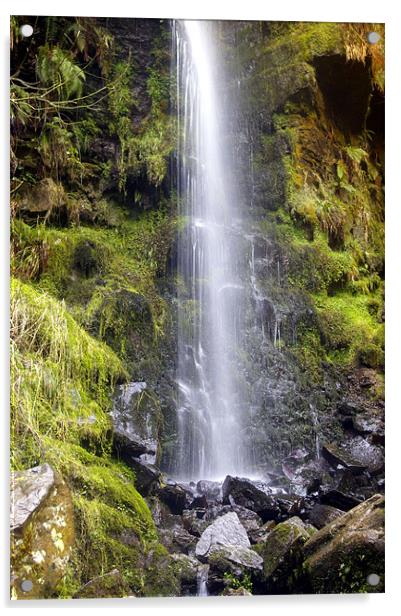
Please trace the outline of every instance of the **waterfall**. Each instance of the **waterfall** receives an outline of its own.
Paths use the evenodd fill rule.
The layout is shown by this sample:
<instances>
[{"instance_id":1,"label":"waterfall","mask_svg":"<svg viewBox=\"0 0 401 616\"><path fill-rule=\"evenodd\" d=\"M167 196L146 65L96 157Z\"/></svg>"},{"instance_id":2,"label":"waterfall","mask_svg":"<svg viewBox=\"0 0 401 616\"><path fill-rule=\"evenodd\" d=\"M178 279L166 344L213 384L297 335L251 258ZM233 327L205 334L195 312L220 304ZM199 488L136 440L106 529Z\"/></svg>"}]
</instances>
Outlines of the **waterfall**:
<instances>
[{"instance_id":1,"label":"waterfall","mask_svg":"<svg viewBox=\"0 0 401 616\"><path fill-rule=\"evenodd\" d=\"M247 465L247 452L243 434L247 411L237 370L237 356L240 348L243 325L244 288L239 273L244 254L239 215L236 204L236 189L230 160L231 152L227 122L229 111L224 93L224 72L218 47L218 24L206 21L182 21L175 24L173 33L175 58L178 143L177 160L177 192L178 212L182 219L182 227L177 244L178 292L178 364L177 375L178 393L177 416L179 443L175 474L179 479L220 478L226 475L243 473Z\"/></svg>"}]
</instances>

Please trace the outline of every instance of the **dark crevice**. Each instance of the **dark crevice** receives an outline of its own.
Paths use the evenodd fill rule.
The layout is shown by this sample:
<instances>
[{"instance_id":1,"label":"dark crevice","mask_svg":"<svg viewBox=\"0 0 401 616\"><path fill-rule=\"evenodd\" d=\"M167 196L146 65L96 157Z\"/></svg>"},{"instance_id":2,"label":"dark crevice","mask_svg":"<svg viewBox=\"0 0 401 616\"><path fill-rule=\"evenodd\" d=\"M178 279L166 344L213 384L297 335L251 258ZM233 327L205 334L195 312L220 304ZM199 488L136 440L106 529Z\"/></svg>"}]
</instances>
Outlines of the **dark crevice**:
<instances>
[{"instance_id":1,"label":"dark crevice","mask_svg":"<svg viewBox=\"0 0 401 616\"><path fill-rule=\"evenodd\" d=\"M318 85L322 93L327 114L333 122L347 137L361 133L365 128L371 90L371 80L369 64L356 61L347 61L343 55L316 57L314 63Z\"/></svg>"}]
</instances>

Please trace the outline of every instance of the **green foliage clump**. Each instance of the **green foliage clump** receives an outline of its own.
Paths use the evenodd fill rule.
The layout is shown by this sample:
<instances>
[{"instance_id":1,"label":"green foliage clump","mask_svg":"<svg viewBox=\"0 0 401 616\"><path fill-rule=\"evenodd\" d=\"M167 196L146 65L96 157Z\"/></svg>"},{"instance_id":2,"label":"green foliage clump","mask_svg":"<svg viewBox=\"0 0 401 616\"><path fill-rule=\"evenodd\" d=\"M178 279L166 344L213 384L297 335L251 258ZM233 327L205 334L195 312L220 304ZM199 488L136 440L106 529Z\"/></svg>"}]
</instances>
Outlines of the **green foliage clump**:
<instances>
[{"instance_id":1,"label":"green foliage clump","mask_svg":"<svg viewBox=\"0 0 401 616\"><path fill-rule=\"evenodd\" d=\"M11 364L11 398L12 420L13 465L18 469L36 464L43 445L42 435L48 435L71 442L93 441L94 446L104 446L106 432L109 425L107 410L109 403L109 391L115 381L124 375L121 361L108 347L94 339L78 326L63 304L46 294L37 292L31 285L13 279L11 287L11 333L12 341Z\"/></svg>"}]
</instances>

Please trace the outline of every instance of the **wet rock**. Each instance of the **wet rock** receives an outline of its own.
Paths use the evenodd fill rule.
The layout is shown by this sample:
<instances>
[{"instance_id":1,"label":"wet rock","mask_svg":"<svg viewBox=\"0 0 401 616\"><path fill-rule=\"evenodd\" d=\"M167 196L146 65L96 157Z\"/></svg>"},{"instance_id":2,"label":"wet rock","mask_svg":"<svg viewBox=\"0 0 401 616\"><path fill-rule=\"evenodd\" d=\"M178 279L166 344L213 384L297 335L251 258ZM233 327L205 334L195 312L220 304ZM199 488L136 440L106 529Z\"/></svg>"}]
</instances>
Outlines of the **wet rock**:
<instances>
[{"instance_id":1,"label":"wet rock","mask_svg":"<svg viewBox=\"0 0 401 616\"><path fill-rule=\"evenodd\" d=\"M158 490L158 495L161 501L163 501L169 508L172 513L176 515L182 515L184 509L188 509L190 505L191 501L191 494L178 484L172 483L164 486Z\"/></svg>"},{"instance_id":2,"label":"wet rock","mask_svg":"<svg viewBox=\"0 0 401 616\"><path fill-rule=\"evenodd\" d=\"M222 486L223 504L236 504L253 511L259 515L264 522L272 519L276 519L280 514L280 510L275 498L269 492L269 488L261 482L253 482L247 479L237 477L227 476Z\"/></svg>"},{"instance_id":3,"label":"wet rock","mask_svg":"<svg viewBox=\"0 0 401 616\"><path fill-rule=\"evenodd\" d=\"M250 548L250 543L247 534L236 513L230 512L216 519L213 523L208 526L202 534L196 546L195 554L198 559L204 562L207 561L211 547L215 545L228 547L232 546L246 548Z\"/></svg>"},{"instance_id":4,"label":"wet rock","mask_svg":"<svg viewBox=\"0 0 401 616\"><path fill-rule=\"evenodd\" d=\"M207 480L201 480L197 482L196 487L199 494L205 495L208 501L218 501L221 497L221 483Z\"/></svg>"},{"instance_id":5,"label":"wet rock","mask_svg":"<svg viewBox=\"0 0 401 616\"><path fill-rule=\"evenodd\" d=\"M259 544L259 552L263 558L263 577L265 588L268 593L273 593L296 592L297 588L297 574L300 570L303 558L303 546L310 538L315 530L311 527L304 524L300 518L293 517L288 520L277 525L268 535L266 540L263 544Z\"/></svg>"},{"instance_id":6,"label":"wet rock","mask_svg":"<svg viewBox=\"0 0 401 616\"><path fill-rule=\"evenodd\" d=\"M367 469L367 465L359 460L356 460L351 454L333 443L322 446L322 455L336 470L339 466L348 469L355 475L363 473Z\"/></svg>"},{"instance_id":7,"label":"wet rock","mask_svg":"<svg viewBox=\"0 0 401 616\"><path fill-rule=\"evenodd\" d=\"M374 444L384 445L384 439L385 435L384 430L384 423L380 418L376 417L371 417L360 414L352 418L352 426L355 431L360 434L365 436L370 435Z\"/></svg>"},{"instance_id":8,"label":"wet rock","mask_svg":"<svg viewBox=\"0 0 401 616\"><path fill-rule=\"evenodd\" d=\"M129 466L134 470L136 479L135 484L140 493L146 496L155 493L159 488L160 482L162 475L160 471L157 467L138 458L131 457L130 459Z\"/></svg>"},{"instance_id":9,"label":"wet rock","mask_svg":"<svg viewBox=\"0 0 401 616\"><path fill-rule=\"evenodd\" d=\"M304 568L307 573L312 592L325 593L348 592L383 592L384 588L384 497L380 495L375 495L319 530L304 546L305 559ZM380 578L379 586L369 586L367 579L371 573L377 574Z\"/></svg>"},{"instance_id":10,"label":"wet rock","mask_svg":"<svg viewBox=\"0 0 401 616\"><path fill-rule=\"evenodd\" d=\"M209 567L208 581L207 585L211 594L219 594L226 588L230 587L233 579L239 582L245 576L258 580L260 578L263 566L263 560L256 552L251 549L237 546L221 546L215 545L211 547L208 557Z\"/></svg>"},{"instance_id":11,"label":"wet rock","mask_svg":"<svg viewBox=\"0 0 401 616\"><path fill-rule=\"evenodd\" d=\"M144 454L154 458L146 460L154 463L157 450L157 430L156 426L158 409L153 408L149 396L143 397L148 385L144 382L134 382L117 386L111 415L113 430L113 442L117 455L123 459L129 464L132 457L136 458Z\"/></svg>"},{"instance_id":12,"label":"wet rock","mask_svg":"<svg viewBox=\"0 0 401 616\"><path fill-rule=\"evenodd\" d=\"M299 515L302 510L304 506L304 502L302 497L295 495L282 493L284 494L276 494L276 500L281 512L281 517L286 518L294 516Z\"/></svg>"},{"instance_id":13,"label":"wet rock","mask_svg":"<svg viewBox=\"0 0 401 616\"><path fill-rule=\"evenodd\" d=\"M193 535L200 537L201 535L210 523L210 520L205 520L205 515L206 511L203 509L194 509L190 510L184 510L182 516L183 524L185 529Z\"/></svg>"},{"instance_id":14,"label":"wet rock","mask_svg":"<svg viewBox=\"0 0 401 616\"><path fill-rule=\"evenodd\" d=\"M193 509L206 509L208 506L208 502L207 498L205 494L203 494L199 496L196 496L190 504L190 508Z\"/></svg>"},{"instance_id":15,"label":"wet rock","mask_svg":"<svg viewBox=\"0 0 401 616\"><path fill-rule=\"evenodd\" d=\"M340 516L344 514L344 511L331 506L317 503L313 507L309 513L308 517L311 524L318 529L320 529L334 520Z\"/></svg>"},{"instance_id":16,"label":"wet rock","mask_svg":"<svg viewBox=\"0 0 401 616\"><path fill-rule=\"evenodd\" d=\"M348 511L361 503L361 499L349 494L346 494L336 489L328 489L328 490L320 494L319 498L321 503L327 505L337 508L343 511Z\"/></svg>"},{"instance_id":17,"label":"wet rock","mask_svg":"<svg viewBox=\"0 0 401 616\"><path fill-rule=\"evenodd\" d=\"M267 522L262 526L256 530L251 530L253 531L248 532L248 536L252 544L256 544L265 542L269 533L276 527L276 522L272 520Z\"/></svg>"},{"instance_id":18,"label":"wet rock","mask_svg":"<svg viewBox=\"0 0 401 616\"><path fill-rule=\"evenodd\" d=\"M177 554L175 553L171 555L173 563L173 568L180 583L182 596L195 596L197 592L199 562L194 557L183 554Z\"/></svg>"},{"instance_id":19,"label":"wet rock","mask_svg":"<svg viewBox=\"0 0 401 616\"><path fill-rule=\"evenodd\" d=\"M47 463L27 470L11 473L11 514L10 519L11 539L11 593L13 598L31 599L49 597L65 573L74 540L74 526L73 509L70 491L64 482Z\"/></svg>"},{"instance_id":20,"label":"wet rock","mask_svg":"<svg viewBox=\"0 0 401 616\"><path fill-rule=\"evenodd\" d=\"M74 598L86 599L93 598L101 598L122 597L132 595L129 587L118 569L114 569L114 570L94 578L80 588L74 596Z\"/></svg>"},{"instance_id":21,"label":"wet rock","mask_svg":"<svg viewBox=\"0 0 401 616\"><path fill-rule=\"evenodd\" d=\"M380 447L371 443L366 439L360 436L351 439L344 444L344 448L355 461L362 466L363 464L371 475L376 475L380 473L384 470L384 456Z\"/></svg>"},{"instance_id":22,"label":"wet rock","mask_svg":"<svg viewBox=\"0 0 401 616\"><path fill-rule=\"evenodd\" d=\"M176 552L186 554L194 553L197 540L197 538L189 533L186 529L179 525L172 528L163 528L159 529L159 533L160 541L169 552Z\"/></svg>"}]
</instances>

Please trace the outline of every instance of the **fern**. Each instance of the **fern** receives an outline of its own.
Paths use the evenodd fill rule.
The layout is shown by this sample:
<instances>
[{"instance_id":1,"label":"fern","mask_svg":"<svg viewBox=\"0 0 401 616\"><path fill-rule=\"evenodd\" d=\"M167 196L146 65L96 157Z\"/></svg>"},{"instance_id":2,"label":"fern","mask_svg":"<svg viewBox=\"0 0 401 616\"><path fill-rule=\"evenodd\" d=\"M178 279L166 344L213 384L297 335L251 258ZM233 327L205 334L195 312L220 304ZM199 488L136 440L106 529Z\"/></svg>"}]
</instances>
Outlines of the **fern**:
<instances>
[{"instance_id":1,"label":"fern","mask_svg":"<svg viewBox=\"0 0 401 616\"><path fill-rule=\"evenodd\" d=\"M59 96L69 99L74 97L78 98L82 95L85 79L85 75L83 71L78 65L73 62L69 53L57 46L52 48L46 45L39 48L36 66L37 75L42 84L49 87L53 87Z\"/></svg>"}]
</instances>

